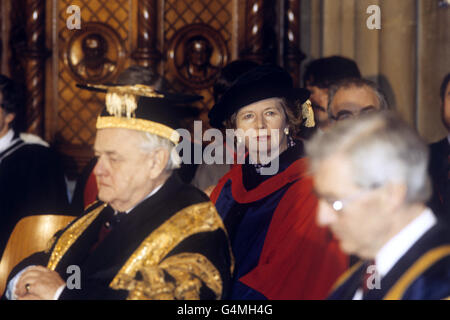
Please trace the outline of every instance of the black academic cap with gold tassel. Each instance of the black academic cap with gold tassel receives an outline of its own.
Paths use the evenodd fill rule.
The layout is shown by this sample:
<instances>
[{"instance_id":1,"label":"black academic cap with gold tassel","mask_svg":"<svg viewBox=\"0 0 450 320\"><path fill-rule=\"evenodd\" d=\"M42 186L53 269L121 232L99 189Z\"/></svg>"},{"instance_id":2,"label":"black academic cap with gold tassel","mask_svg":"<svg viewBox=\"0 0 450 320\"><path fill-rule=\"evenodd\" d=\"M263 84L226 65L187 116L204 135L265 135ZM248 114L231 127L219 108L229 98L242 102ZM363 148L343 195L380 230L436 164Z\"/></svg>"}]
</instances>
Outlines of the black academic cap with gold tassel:
<instances>
[{"instance_id":1,"label":"black academic cap with gold tassel","mask_svg":"<svg viewBox=\"0 0 450 320\"><path fill-rule=\"evenodd\" d=\"M122 128L148 132L167 139L177 144L180 137L177 131L179 123L176 115L173 109L181 105L186 105L202 99L202 96L156 91L152 86L138 84L134 85L98 85L90 84L84 85L78 84L77 86L84 89L106 93L105 102L106 107L102 111L97 120L96 129L113 128Z\"/></svg>"}]
</instances>

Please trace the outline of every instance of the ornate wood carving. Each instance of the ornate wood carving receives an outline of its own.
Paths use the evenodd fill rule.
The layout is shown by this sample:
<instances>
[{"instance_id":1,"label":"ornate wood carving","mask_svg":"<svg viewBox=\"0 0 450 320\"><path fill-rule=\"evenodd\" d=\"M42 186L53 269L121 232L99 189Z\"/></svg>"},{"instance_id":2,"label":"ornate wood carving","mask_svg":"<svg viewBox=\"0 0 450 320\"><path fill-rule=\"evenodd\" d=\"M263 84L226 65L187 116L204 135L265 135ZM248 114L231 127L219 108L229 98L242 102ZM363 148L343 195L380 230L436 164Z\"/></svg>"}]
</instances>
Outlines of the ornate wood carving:
<instances>
[{"instance_id":1,"label":"ornate wood carving","mask_svg":"<svg viewBox=\"0 0 450 320\"><path fill-rule=\"evenodd\" d=\"M243 59L244 58L260 62L275 62L275 23L274 14L276 1L270 0L250 0L246 2L245 19L245 27L244 31L245 35L245 46L240 55Z\"/></svg>"},{"instance_id":2,"label":"ornate wood carving","mask_svg":"<svg viewBox=\"0 0 450 320\"><path fill-rule=\"evenodd\" d=\"M83 28L72 33L66 44L63 54L65 63L72 75L77 81L85 83L101 83L112 82L115 76L121 72L125 63L126 55L122 40L120 36L112 27L107 24L99 22L88 22L83 24Z\"/></svg>"},{"instance_id":3,"label":"ornate wood carving","mask_svg":"<svg viewBox=\"0 0 450 320\"><path fill-rule=\"evenodd\" d=\"M264 37L263 33L264 17L264 9L263 11L264 0L251 0L247 2L245 17L246 22L245 35L245 42L246 46L241 54L243 58L245 58L261 62L264 60Z\"/></svg>"},{"instance_id":4,"label":"ornate wood carving","mask_svg":"<svg viewBox=\"0 0 450 320\"><path fill-rule=\"evenodd\" d=\"M26 127L27 131L42 136L44 135L45 112L45 61L49 53L45 46L45 0L25 0L25 18L26 46L24 54L25 83L27 91Z\"/></svg>"},{"instance_id":5,"label":"ornate wood carving","mask_svg":"<svg viewBox=\"0 0 450 320\"><path fill-rule=\"evenodd\" d=\"M161 54L157 49L157 7L157 0L140 0L138 3L137 44L136 50L132 53L132 57L139 65L147 67L155 67L161 58Z\"/></svg>"},{"instance_id":6,"label":"ornate wood carving","mask_svg":"<svg viewBox=\"0 0 450 320\"><path fill-rule=\"evenodd\" d=\"M299 85L300 69L300 65L305 56L299 49L300 45L300 29L299 25L300 5L300 0L287 0L285 10L285 49L284 58L285 68L289 71L293 78L295 85Z\"/></svg>"},{"instance_id":7,"label":"ornate wood carving","mask_svg":"<svg viewBox=\"0 0 450 320\"><path fill-rule=\"evenodd\" d=\"M218 31L206 24L199 23L185 26L176 32L170 42L168 53L168 61L171 66L171 70L175 75L186 87L194 89L204 89L212 86L221 68L227 64L228 60L228 49L225 41Z\"/></svg>"}]
</instances>

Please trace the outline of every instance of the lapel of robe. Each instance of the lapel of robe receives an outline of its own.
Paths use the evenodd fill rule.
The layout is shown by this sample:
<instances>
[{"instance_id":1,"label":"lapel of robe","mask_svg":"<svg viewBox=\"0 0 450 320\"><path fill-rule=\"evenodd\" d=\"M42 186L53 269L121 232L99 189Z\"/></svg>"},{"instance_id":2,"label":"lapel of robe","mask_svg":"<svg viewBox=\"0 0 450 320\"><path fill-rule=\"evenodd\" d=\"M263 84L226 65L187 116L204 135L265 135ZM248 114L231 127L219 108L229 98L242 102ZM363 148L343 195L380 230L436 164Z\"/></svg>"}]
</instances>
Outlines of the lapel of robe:
<instances>
[{"instance_id":1,"label":"lapel of robe","mask_svg":"<svg viewBox=\"0 0 450 320\"><path fill-rule=\"evenodd\" d=\"M0 163L6 158L20 148L25 145L25 142L23 140L19 139L14 139L9 147L5 150L0 153Z\"/></svg>"},{"instance_id":2,"label":"lapel of robe","mask_svg":"<svg viewBox=\"0 0 450 320\"><path fill-rule=\"evenodd\" d=\"M140 204L122 218L120 222L108 235L104 240L86 261L86 268L91 269L100 269L107 266L116 265L120 268L137 248L143 240L147 236L169 217L164 207L165 202L160 199L166 192L162 188L154 195Z\"/></svg>"},{"instance_id":3,"label":"lapel of robe","mask_svg":"<svg viewBox=\"0 0 450 320\"><path fill-rule=\"evenodd\" d=\"M380 289L375 289L369 290L367 294L364 297L365 300L377 300L384 299L390 290L414 263L429 250L439 245L445 237L441 237L442 233L441 225L438 224L431 229L420 238L400 259L393 267L382 279L380 285Z\"/></svg>"},{"instance_id":4,"label":"lapel of robe","mask_svg":"<svg viewBox=\"0 0 450 320\"><path fill-rule=\"evenodd\" d=\"M176 175L172 175L158 192L138 205L122 218L120 222L106 237L91 254L86 252L86 248L90 248L97 240L98 233L106 215L106 208L99 216L86 230L74 244L70 249L69 256L73 256L72 261L83 261L83 269L86 274L92 274L99 270L109 270L112 275L120 270L130 256L138 247L145 238L171 216L177 212L168 210L171 195L175 194L180 183L176 177ZM107 210L113 210L108 205Z\"/></svg>"},{"instance_id":5,"label":"lapel of robe","mask_svg":"<svg viewBox=\"0 0 450 320\"><path fill-rule=\"evenodd\" d=\"M105 219L112 210L112 208L108 206L105 206L98 215L86 228L82 233L76 240L69 248L63 256L56 266L55 270L61 275L65 275L67 267L74 264L79 266L84 264L84 263L89 257L89 250L86 250L86 248L91 248L97 240L101 225L105 222ZM100 206L104 206L104 203L99 202L94 205L92 210L94 210ZM67 227L68 230L73 223ZM73 222L75 223L78 219ZM83 215L81 218L85 216Z\"/></svg>"},{"instance_id":6,"label":"lapel of robe","mask_svg":"<svg viewBox=\"0 0 450 320\"><path fill-rule=\"evenodd\" d=\"M329 300L352 300L357 290L360 286L366 271L366 267L364 263L360 261L355 264L338 279L333 288L330 294L327 298Z\"/></svg>"}]
</instances>

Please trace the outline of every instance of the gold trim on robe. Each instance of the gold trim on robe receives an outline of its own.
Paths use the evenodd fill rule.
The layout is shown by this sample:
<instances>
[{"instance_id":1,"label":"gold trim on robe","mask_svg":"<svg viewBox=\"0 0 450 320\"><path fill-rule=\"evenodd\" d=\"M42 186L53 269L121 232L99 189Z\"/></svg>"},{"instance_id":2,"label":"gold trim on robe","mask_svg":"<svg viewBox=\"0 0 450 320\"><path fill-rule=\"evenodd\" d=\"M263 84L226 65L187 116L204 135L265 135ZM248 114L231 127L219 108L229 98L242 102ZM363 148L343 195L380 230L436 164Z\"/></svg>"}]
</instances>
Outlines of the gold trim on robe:
<instances>
[{"instance_id":1,"label":"gold trim on robe","mask_svg":"<svg viewBox=\"0 0 450 320\"><path fill-rule=\"evenodd\" d=\"M78 238L97 217L100 213L108 204L105 203L79 219L64 232L59 238L51 254L47 267L51 270L55 270L57 265L61 259L68 250Z\"/></svg>"},{"instance_id":2,"label":"gold trim on robe","mask_svg":"<svg viewBox=\"0 0 450 320\"><path fill-rule=\"evenodd\" d=\"M398 300L402 299L404 293L415 280L426 270L430 267L436 262L446 256L450 255L450 245L444 245L431 250L426 253L417 260L402 276L390 289L383 299L386 300Z\"/></svg>"},{"instance_id":3,"label":"gold trim on robe","mask_svg":"<svg viewBox=\"0 0 450 320\"><path fill-rule=\"evenodd\" d=\"M181 253L163 260L158 266L150 266L139 270L142 276L142 280L136 280L131 276L123 274L118 279L114 287L128 290L130 292L127 298L129 300L196 300L200 298L200 290L203 282L213 291L217 299L221 299L222 289L222 280L219 272L211 262L203 255L196 253ZM166 280L169 275L172 281Z\"/></svg>"},{"instance_id":4,"label":"gold trim on robe","mask_svg":"<svg viewBox=\"0 0 450 320\"><path fill-rule=\"evenodd\" d=\"M195 234L203 232L210 232L221 229L226 233L223 223L214 206L211 202L204 202L187 207L178 212L148 236L131 256L112 281L110 287L117 290L124 289L130 291L128 299L198 299L202 281L215 293L217 299L221 299L222 289L222 280L218 271L206 257L195 253L181 253L165 259L166 255L185 239ZM144 280L134 280L139 271ZM231 272L235 263L231 261ZM230 247L230 255L232 256Z\"/></svg>"},{"instance_id":5,"label":"gold trim on robe","mask_svg":"<svg viewBox=\"0 0 450 320\"><path fill-rule=\"evenodd\" d=\"M356 263L350 268L341 275L334 284L330 292L331 293L333 292L344 283L360 268L363 263L363 261L360 261Z\"/></svg>"}]
</instances>

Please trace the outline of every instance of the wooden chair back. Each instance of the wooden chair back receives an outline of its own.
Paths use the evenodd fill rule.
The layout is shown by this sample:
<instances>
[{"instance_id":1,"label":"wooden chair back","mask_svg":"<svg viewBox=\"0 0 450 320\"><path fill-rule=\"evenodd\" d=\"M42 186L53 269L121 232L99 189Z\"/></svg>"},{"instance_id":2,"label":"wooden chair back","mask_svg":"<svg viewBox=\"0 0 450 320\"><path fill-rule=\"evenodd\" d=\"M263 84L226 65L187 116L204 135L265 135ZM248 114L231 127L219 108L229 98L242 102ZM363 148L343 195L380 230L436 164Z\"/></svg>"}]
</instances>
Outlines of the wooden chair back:
<instances>
[{"instance_id":1,"label":"wooden chair back","mask_svg":"<svg viewBox=\"0 0 450 320\"><path fill-rule=\"evenodd\" d=\"M49 242L53 235L59 230L63 228L75 218L74 216L54 215L36 215L23 218L18 222L10 236L0 262L0 296L3 294L8 276L12 269L21 261L28 256L36 252L42 251L46 249Z\"/></svg>"}]
</instances>

